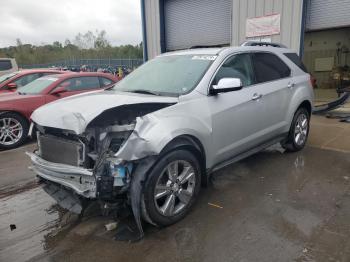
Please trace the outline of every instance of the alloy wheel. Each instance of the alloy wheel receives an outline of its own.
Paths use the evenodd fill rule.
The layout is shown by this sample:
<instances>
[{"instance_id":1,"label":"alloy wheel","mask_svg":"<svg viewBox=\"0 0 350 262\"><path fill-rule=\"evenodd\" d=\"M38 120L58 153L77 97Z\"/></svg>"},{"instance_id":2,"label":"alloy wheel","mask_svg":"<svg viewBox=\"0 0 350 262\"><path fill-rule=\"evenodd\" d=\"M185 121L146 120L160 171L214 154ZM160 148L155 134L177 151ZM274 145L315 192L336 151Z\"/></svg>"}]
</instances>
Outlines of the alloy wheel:
<instances>
[{"instance_id":1,"label":"alloy wheel","mask_svg":"<svg viewBox=\"0 0 350 262\"><path fill-rule=\"evenodd\" d=\"M5 145L5 146L12 145L18 142L21 138L23 134L23 128L21 124L17 119L13 118L1 118L0 121L0 144Z\"/></svg>"},{"instance_id":2,"label":"alloy wheel","mask_svg":"<svg viewBox=\"0 0 350 262\"><path fill-rule=\"evenodd\" d=\"M163 170L157 181L154 192L154 199L155 205L159 213L165 216L172 216L177 214L187 206L190 202L194 193L195 188L196 180L195 168L189 162L182 160L178 160L169 163Z\"/></svg>"},{"instance_id":3,"label":"alloy wheel","mask_svg":"<svg viewBox=\"0 0 350 262\"><path fill-rule=\"evenodd\" d=\"M300 146L304 144L307 138L308 128L309 125L307 117L305 114L300 114L297 119L294 131L294 140L297 145Z\"/></svg>"}]
</instances>

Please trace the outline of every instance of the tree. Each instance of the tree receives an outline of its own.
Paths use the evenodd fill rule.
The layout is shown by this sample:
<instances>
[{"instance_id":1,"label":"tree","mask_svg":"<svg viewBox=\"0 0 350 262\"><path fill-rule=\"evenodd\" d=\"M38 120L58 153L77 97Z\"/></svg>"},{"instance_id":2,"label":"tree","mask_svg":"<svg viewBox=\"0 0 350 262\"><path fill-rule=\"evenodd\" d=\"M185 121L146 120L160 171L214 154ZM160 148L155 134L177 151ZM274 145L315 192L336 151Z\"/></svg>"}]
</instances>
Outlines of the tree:
<instances>
[{"instance_id":1,"label":"tree","mask_svg":"<svg viewBox=\"0 0 350 262\"><path fill-rule=\"evenodd\" d=\"M109 47L110 45L107 39L106 38L106 34L105 30L100 31L100 33L98 30L96 31L97 35L95 39L94 46L97 49L103 49Z\"/></svg>"},{"instance_id":2,"label":"tree","mask_svg":"<svg viewBox=\"0 0 350 262\"><path fill-rule=\"evenodd\" d=\"M23 44L20 39L16 39L16 46L13 46L5 48L0 48L0 57L14 57L19 65L42 64L75 58L84 58L88 59L99 58L142 58L142 44L134 46L132 45L114 46L113 48L107 39L105 30L100 31L96 30L95 33L89 31L83 34L79 32L73 41L66 39L64 42L64 46L60 41L55 41L51 44L43 44L38 46L34 46L29 44Z\"/></svg>"},{"instance_id":3,"label":"tree","mask_svg":"<svg viewBox=\"0 0 350 262\"><path fill-rule=\"evenodd\" d=\"M55 41L55 43L54 41L52 45L54 45L52 46L58 49L62 48L62 44L58 41Z\"/></svg>"}]
</instances>

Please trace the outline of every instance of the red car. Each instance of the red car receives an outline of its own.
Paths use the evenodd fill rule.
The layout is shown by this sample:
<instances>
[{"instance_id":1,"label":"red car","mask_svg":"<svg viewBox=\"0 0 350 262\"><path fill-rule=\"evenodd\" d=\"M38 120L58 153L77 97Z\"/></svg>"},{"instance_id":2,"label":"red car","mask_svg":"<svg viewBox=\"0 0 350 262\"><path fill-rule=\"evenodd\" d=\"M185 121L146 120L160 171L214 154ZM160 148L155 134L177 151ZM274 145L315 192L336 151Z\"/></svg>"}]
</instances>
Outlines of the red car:
<instances>
[{"instance_id":1,"label":"red car","mask_svg":"<svg viewBox=\"0 0 350 262\"><path fill-rule=\"evenodd\" d=\"M32 69L28 70L23 70L15 72L10 73L0 76L0 94L4 93L15 92L17 88L19 88L41 77L48 75L66 73L65 71L54 70L46 69Z\"/></svg>"},{"instance_id":2,"label":"red car","mask_svg":"<svg viewBox=\"0 0 350 262\"><path fill-rule=\"evenodd\" d=\"M9 149L17 147L25 142L28 135L30 123L30 116L34 110L43 105L58 99L84 92L107 88L113 85L117 80L113 75L102 73L67 73L63 74L51 75L39 78L28 84L20 88L16 92L4 94L0 94L0 149Z\"/></svg>"}]
</instances>

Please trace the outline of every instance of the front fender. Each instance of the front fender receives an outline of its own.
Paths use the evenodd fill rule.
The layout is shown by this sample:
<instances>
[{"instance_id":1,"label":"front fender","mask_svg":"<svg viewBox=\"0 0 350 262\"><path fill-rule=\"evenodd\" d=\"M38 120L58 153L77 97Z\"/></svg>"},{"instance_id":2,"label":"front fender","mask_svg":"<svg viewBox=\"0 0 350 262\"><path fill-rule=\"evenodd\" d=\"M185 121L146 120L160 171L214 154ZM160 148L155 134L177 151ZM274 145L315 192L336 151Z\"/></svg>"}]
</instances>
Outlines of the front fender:
<instances>
[{"instance_id":1,"label":"front fender","mask_svg":"<svg viewBox=\"0 0 350 262\"><path fill-rule=\"evenodd\" d=\"M144 158L145 157L159 154L165 146L175 138L184 135L189 135L197 138L205 149L211 147L211 135L212 131L210 125L199 118L189 115L183 115L165 116L153 114L150 114L143 117L138 117L136 120L136 125L133 132L125 143L116 154L116 157L127 161L131 161ZM206 158L211 159L210 152L205 152Z\"/></svg>"}]
</instances>

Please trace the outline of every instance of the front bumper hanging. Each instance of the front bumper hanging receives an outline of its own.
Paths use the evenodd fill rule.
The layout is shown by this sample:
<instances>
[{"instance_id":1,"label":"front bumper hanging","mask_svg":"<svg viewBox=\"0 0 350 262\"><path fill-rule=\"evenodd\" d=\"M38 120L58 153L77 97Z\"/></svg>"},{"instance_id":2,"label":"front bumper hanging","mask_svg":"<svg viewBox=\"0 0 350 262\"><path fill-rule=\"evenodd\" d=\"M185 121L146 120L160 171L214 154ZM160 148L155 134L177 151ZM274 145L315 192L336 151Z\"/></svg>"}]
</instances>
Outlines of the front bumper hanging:
<instances>
[{"instance_id":1,"label":"front bumper hanging","mask_svg":"<svg viewBox=\"0 0 350 262\"><path fill-rule=\"evenodd\" d=\"M71 189L76 193L86 198L92 199L96 198L96 180L92 170L86 169L79 167L64 164L60 164L47 161L38 156L37 154L33 153L25 152L31 159L33 165L29 168L37 174L40 178L56 183L60 184Z\"/></svg>"}]
</instances>

